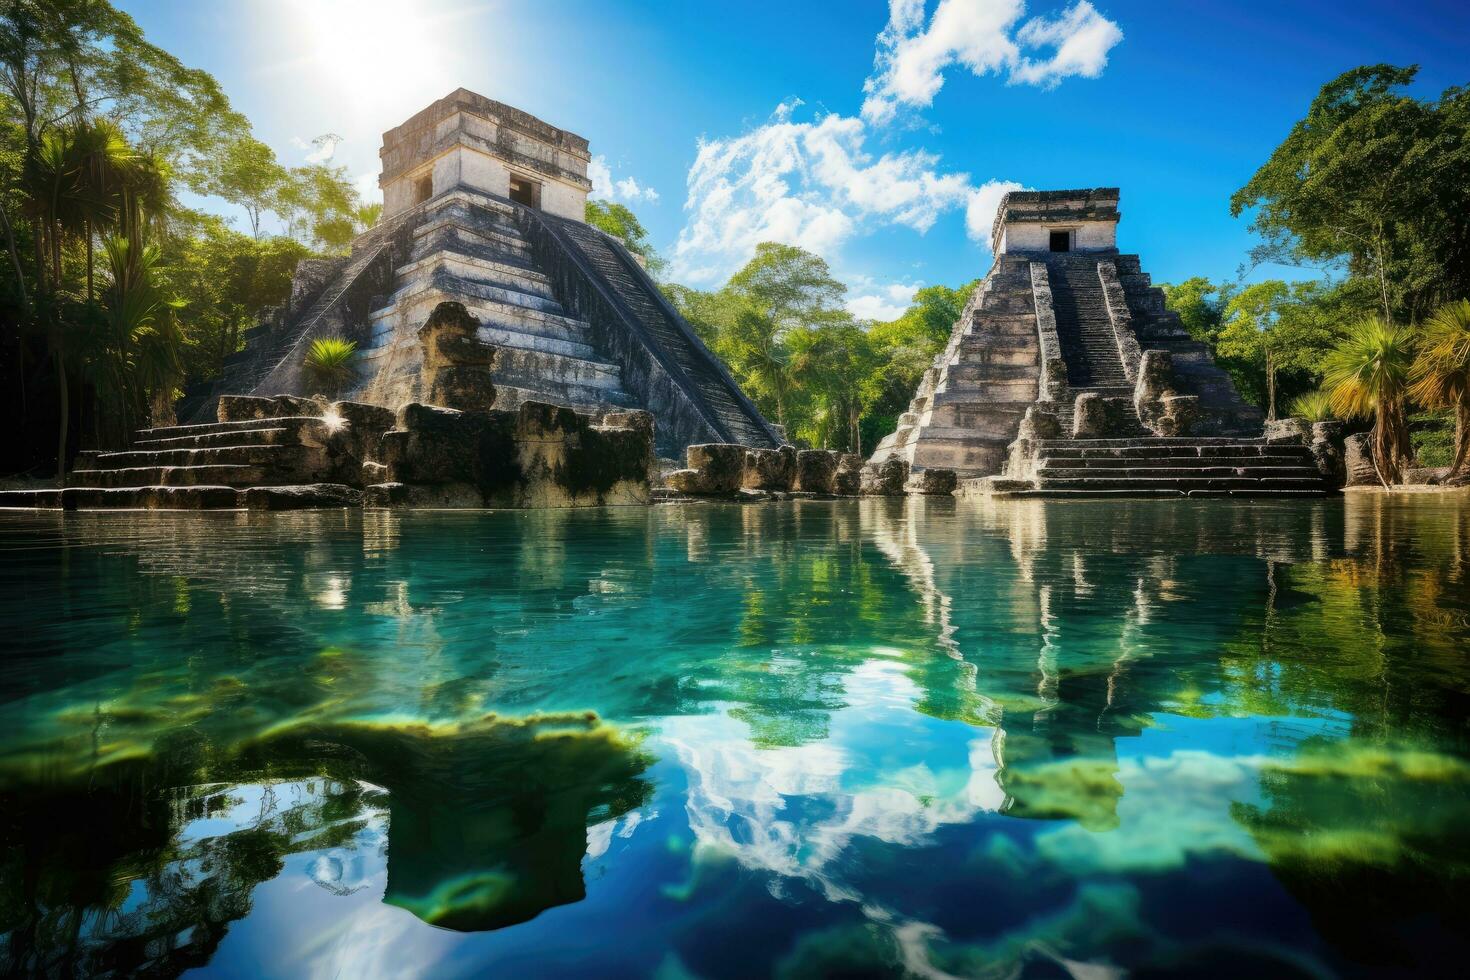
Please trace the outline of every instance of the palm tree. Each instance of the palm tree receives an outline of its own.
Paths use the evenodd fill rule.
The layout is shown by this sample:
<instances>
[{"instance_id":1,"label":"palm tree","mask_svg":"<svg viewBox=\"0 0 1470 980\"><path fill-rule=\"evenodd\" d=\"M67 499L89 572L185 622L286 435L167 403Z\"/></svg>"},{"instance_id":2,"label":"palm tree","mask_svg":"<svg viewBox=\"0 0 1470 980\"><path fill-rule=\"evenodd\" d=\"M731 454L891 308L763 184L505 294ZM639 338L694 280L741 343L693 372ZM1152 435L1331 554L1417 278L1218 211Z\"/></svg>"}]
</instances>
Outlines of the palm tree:
<instances>
[{"instance_id":1,"label":"palm tree","mask_svg":"<svg viewBox=\"0 0 1470 980\"><path fill-rule=\"evenodd\" d=\"M1423 324L1423 345L1410 371L1413 382L1408 394L1427 407L1453 409L1455 414L1455 452L1450 477L1455 480L1470 477L1470 300L1462 300L1444 305Z\"/></svg>"},{"instance_id":2,"label":"palm tree","mask_svg":"<svg viewBox=\"0 0 1470 980\"><path fill-rule=\"evenodd\" d=\"M1412 336L1408 329L1374 316L1363 320L1350 327L1341 343L1324 359L1324 387L1330 391L1332 410L1342 418L1371 417L1375 420L1371 436L1375 468L1384 486L1399 482L1405 461L1411 456L1406 416L1406 397L1410 371L1414 358Z\"/></svg>"},{"instance_id":3,"label":"palm tree","mask_svg":"<svg viewBox=\"0 0 1470 980\"><path fill-rule=\"evenodd\" d=\"M355 342L335 337L324 337L313 341L306 355L303 366L309 377L322 388L324 394L335 395L352 376L357 344Z\"/></svg>"},{"instance_id":4,"label":"palm tree","mask_svg":"<svg viewBox=\"0 0 1470 980\"><path fill-rule=\"evenodd\" d=\"M1292 417L1305 419L1310 422L1324 422L1334 418L1331 392L1323 389L1318 389L1302 395L1293 400L1290 407L1290 413Z\"/></svg>"}]
</instances>

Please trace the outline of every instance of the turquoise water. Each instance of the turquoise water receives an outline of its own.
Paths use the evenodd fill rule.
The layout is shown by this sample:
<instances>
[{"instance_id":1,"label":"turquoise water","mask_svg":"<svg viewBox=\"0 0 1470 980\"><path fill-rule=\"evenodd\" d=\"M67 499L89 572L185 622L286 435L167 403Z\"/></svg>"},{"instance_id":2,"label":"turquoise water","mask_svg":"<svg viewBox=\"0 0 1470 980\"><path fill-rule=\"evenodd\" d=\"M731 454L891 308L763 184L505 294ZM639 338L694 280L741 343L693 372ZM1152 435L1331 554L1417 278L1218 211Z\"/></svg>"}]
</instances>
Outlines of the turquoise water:
<instances>
[{"instance_id":1,"label":"turquoise water","mask_svg":"<svg viewBox=\"0 0 1470 980\"><path fill-rule=\"evenodd\" d=\"M1365 498L1304 503L882 500L508 513L0 514L0 973L335 976L914 976L1329 975L1461 972L1470 923L1470 504L1465 497Z\"/></svg>"}]
</instances>

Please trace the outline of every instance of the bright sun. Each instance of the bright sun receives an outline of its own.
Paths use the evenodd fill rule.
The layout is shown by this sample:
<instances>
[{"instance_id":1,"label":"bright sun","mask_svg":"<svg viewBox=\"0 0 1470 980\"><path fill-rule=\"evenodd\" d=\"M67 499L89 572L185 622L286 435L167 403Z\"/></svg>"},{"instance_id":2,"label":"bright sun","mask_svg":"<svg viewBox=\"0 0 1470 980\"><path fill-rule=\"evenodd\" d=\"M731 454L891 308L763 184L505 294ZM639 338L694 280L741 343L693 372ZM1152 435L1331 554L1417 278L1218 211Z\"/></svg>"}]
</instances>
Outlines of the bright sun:
<instances>
[{"instance_id":1,"label":"bright sun","mask_svg":"<svg viewBox=\"0 0 1470 980\"><path fill-rule=\"evenodd\" d=\"M410 4L387 0L295 0L288 21L297 24L297 57L308 66L307 74L351 115L397 113L408 107L420 107L454 88L452 39L456 36L445 21L458 19L436 3Z\"/></svg>"}]
</instances>

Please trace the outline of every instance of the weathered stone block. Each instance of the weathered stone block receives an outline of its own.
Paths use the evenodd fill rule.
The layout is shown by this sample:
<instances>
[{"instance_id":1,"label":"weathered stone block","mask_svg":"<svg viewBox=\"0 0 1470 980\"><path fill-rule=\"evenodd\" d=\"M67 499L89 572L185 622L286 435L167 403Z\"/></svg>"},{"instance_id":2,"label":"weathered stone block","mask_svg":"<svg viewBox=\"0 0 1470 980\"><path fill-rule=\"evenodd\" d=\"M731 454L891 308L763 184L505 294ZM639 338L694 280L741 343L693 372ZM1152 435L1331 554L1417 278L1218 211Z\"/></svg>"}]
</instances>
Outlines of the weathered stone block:
<instances>
[{"instance_id":1,"label":"weathered stone block","mask_svg":"<svg viewBox=\"0 0 1470 980\"><path fill-rule=\"evenodd\" d=\"M515 435L519 481L505 505L521 507L558 507L647 503L650 498L649 473L652 456L651 427L592 427L591 418L563 407L527 401L517 412ZM503 499L494 488L487 487L486 500L494 506Z\"/></svg>"},{"instance_id":2,"label":"weathered stone block","mask_svg":"<svg viewBox=\"0 0 1470 980\"><path fill-rule=\"evenodd\" d=\"M216 410L216 417L219 422L232 422L289 417L319 417L325 414L326 403L314 399L290 395L279 395L267 397L243 395L225 395L220 397Z\"/></svg>"},{"instance_id":3,"label":"weathered stone block","mask_svg":"<svg viewBox=\"0 0 1470 980\"><path fill-rule=\"evenodd\" d=\"M916 494L933 495L952 495L957 487L957 475L953 470L941 468L927 468L911 476L906 485L907 492Z\"/></svg>"},{"instance_id":4,"label":"weathered stone block","mask_svg":"<svg viewBox=\"0 0 1470 980\"><path fill-rule=\"evenodd\" d=\"M776 449L750 449L745 452L741 487L748 489L779 491L789 491L795 476L797 454L795 448L789 445Z\"/></svg>"},{"instance_id":5,"label":"weathered stone block","mask_svg":"<svg viewBox=\"0 0 1470 980\"><path fill-rule=\"evenodd\" d=\"M1074 409L1072 438L1105 438L1129 433L1130 426L1128 416L1129 399L1118 397L1104 397L1095 392L1086 392L1077 396Z\"/></svg>"},{"instance_id":6,"label":"weathered stone block","mask_svg":"<svg viewBox=\"0 0 1470 980\"><path fill-rule=\"evenodd\" d=\"M1312 423L1310 427L1311 435L1309 446L1318 470L1333 489L1339 489L1345 484L1347 477L1343 431L1343 423L1336 421Z\"/></svg>"},{"instance_id":7,"label":"weathered stone block","mask_svg":"<svg viewBox=\"0 0 1470 980\"><path fill-rule=\"evenodd\" d=\"M843 454L839 457L838 465L833 477L832 493L842 496L858 496L862 491L862 474L865 466L862 457L856 454Z\"/></svg>"},{"instance_id":8,"label":"weathered stone block","mask_svg":"<svg viewBox=\"0 0 1470 980\"><path fill-rule=\"evenodd\" d=\"M670 488L681 493L693 495L701 495L707 492L704 488L704 483L700 471L693 469L680 469L668 473L665 478L666 485Z\"/></svg>"},{"instance_id":9,"label":"weathered stone block","mask_svg":"<svg viewBox=\"0 0 1470 980\"><path fill-rule=\"evenodd\" d=\"M822 450L803 450L796 453L795 476L792 482L792 489L801 492L824 494L833 494L833 485L839 462L838 453Z\"/></svg>"},{"instance_id":10,"label":"weathered stone block","mask_svg":"<svg viewBox=\"0 0 1470 980\"><path fill-rule=\"evenodd\" d=\"M1269 419L1265 422L1264 436L1268 443L1278 443L1308 445L1312 439L1312 424L1304 418Z\"/></svg>"},{"instance_id":11,"label":"weathered stone block","mask_svg":"<svg viewBox=\"0 0 1470 980\"><path fill-rule=\"evenodd\" d=\"M286 510L353 507L361 505L362 492L342 484L319 483L306 485L267 487L252 487L239 492L239 501L245 507L252 510Z\"/></svg>"},{"instance_id":12,"label":"weathered stone block","mask_svg":"<svg viewBox=\"0 0 1470 980\"><path fill-rule=\"evenodd\" d=\"M1169 394L1161 399L1162 413L1154 421L1153 429L1158 435L1166 437L1176 437L1188 435L1200 414L1200 400L1198 396Z\"/></svg>"},{"instance_id":13,"label":"weathered stone block","mask_svg":"<svg viewBox=\"0 0 1470 980\"><path fill-rule=\"evenodd\" d=\"M862 495L883 496L895 496L902 495L909 475L909 462L900 458L891 458L876 466L869 465L862 469L861 490Z\"/></svg>"},{"instance_id":14,"label":"weathered stone block","mask_svg":"<svg viewBox=\"0 0 1470 980\"><path fill-rule=\"evenodd\" d=\"M423 349L422 385L430 404L470 411L488 411L493 407L496 393L491 374L496 357L496 348L479 340L476 334L480 322L459 302L440 302L418 333Z\"/></svg>"},{"instance_id":15,"label":"weathered stone block","mask_svg":"<svg viewBox=\"0 0 1470 980\"><path fill-rule=\"evenodd\" d=\"M1032 405L1027 408L1019 428L1017 438L1028 440L1054 439L1061 437L1061 425L1057 415Z\"/></svg>"},{"instance_id":16,"label":"weathered stone block","mask_svg":"<svg viewBox=\"0 0 1470 980\"><path fill-rule=\"evenodd\" d=\"M432 485L410 485L390 482L369 486L364 490L363 507L381 508L476 509L485 505L479 488L468 484L456 483Z\"/></svg>"},{"instance_id":17,"label":"weathered stone block","mask_svg":"<svg viewBox=\"0 0 1470 980\"><path fill-rule=\"evenodd\" d=\"M382 436L382 460L388 468L389 481L420 485L456 483L499 488L513 484L517 478L514 441L516 416L508 413L463 412L447 408L411 403L398 411L397 427Z\"/></svg>"},{"instance_id":18,"label":"weathered stone block","mask_svg":"<svg viewBox=\"0 0 1470 980\"><path fill-rule=\"evenodd\" d=\"M686 447L686 467L699 471L704 489L700 492L711 494L732 493L740 488L745 468L745 447L733 444L699 444Z\"/></svg>"}]
</instances>

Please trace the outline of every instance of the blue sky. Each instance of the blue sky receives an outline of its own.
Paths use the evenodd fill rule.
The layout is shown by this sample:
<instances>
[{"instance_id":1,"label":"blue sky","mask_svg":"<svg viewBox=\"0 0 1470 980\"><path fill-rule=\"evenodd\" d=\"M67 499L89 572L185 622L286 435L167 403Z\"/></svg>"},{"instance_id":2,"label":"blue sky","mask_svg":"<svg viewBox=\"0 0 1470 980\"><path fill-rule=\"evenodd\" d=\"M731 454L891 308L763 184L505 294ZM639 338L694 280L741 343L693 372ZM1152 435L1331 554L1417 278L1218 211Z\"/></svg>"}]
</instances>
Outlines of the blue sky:
<instances>
[{"instance_id":1,"label":"blue sky","mask_svg":"<svg viewBox=\"0 0 1470 980\"><path fill-rule=\"evenodd\" d=\"M678 281L717 286L761 238L785 239L820 251L850 288L850 305L863 316L892 316L920 284L957 284L983 274L991 261L982 233L1004 188L1122 187L1120 248L1140 254L1156 281L1234 277L1252 243L1245 221L1230 218L1227 199L1269 154L1323 83L1351 66L1377 62L1422 65L1416 94L1430 98L1449 85L1470 83L1470 4L1462 2L1202 2L962 0L778 0L628 0L240 0L123 0L151 40L214 76L285 163L301 163L321 133L341 135L331 160L374 189L380 133L460 85L530 112L590 139L601 193L629 204L644 221Z\"/></svg>"}]
</instances>

